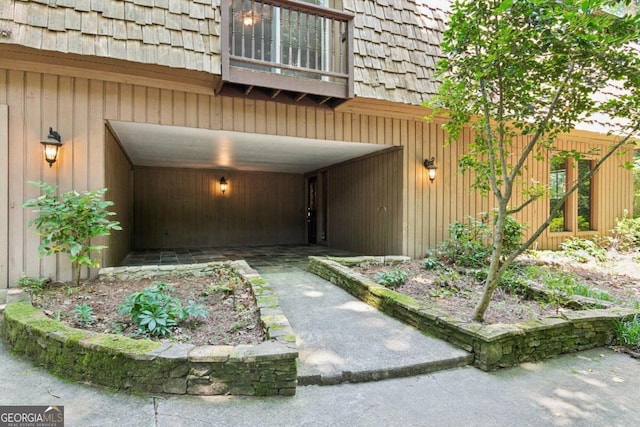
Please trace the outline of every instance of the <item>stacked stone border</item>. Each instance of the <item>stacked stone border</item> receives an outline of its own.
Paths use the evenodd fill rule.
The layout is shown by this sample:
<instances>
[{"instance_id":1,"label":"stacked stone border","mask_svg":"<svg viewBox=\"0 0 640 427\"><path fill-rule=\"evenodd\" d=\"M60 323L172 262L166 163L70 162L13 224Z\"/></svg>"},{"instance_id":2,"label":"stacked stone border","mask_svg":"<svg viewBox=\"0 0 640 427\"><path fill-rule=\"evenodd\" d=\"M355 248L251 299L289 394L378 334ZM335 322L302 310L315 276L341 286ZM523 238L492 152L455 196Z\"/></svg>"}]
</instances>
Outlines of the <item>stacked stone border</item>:
<instances>
[{"instance_id":1,"label":"stacked stone border","mask_svg":"<svg viewBox=\"0 0 640 427\"><path fill-rule=\"evenodd\" d=\"M339 286L368 304L433 336L443 339L474 354L474 366L486 371L515 365L522 362L539 360L563 354L611 344L619 321L627 319L640 311L619 307L614 307L563 312L556 316L513 324L482 324L460 320L443 311L427 308L417 300L384 287L347 267L365 262L374 263L379 257L336 258L332 257L309 257L309 271Z\"/></svg>"},{"instance_id":2,"label":"stacked stone border","mask_svg":"<svg viewBox=\"0 0 640 427\"><path fill-rule=\"evenodd\" d=\"M266 340L258 345L220 346L198 346L187 344L168 344L144 339L140 340L111 334L101 334L72 328L46 316L30 303L26 294L16 289L10 289L6 296L7 301L1 325L1 333L16 353L23 354L60 376L117 389L125 389L137 392L201 395L294 395L297 387L297 356L296 337L287 319L279 307L277 298L268 284L244 260L227 263L250 283L259 310L260 320L265 330ZM172 274L187 274L206 275L223 262L203 264L106 268L100 271L100 278L105 280L121 277L155 277Z\"/></svg>"}]
</instances>

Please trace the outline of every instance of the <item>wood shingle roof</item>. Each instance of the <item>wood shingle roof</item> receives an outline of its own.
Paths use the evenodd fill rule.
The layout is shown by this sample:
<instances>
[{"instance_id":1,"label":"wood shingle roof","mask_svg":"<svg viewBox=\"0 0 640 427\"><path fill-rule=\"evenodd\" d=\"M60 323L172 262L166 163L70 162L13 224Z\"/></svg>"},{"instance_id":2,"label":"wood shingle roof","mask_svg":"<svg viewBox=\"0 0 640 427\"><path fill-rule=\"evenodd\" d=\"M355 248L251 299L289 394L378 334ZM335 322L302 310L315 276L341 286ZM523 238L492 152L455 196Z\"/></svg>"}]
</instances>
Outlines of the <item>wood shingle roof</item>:
<instances>
[{"instance_id":1,"label":"wood shingle roof","mask_svg":"<svg viewBox=\"0 0 640 427\"><path fill-rule=\"evenodd\" d=\"M219 43L220 9L218 0L29 0L2 1L0 5L0 28L11 32L10 37L0 38L0 43L13 43L37 49L104 57L220 74L220 48Z\"/></svg>"},{"instance_id":2,"label":"wood shingle roof","mask_svg":"<svg viewBox=\"0 0 640 427\"><path fill-rule=\"evenodd\" d=\"M437 91L437 82L434 76L437 61L440 56L439 44L446 25L450 1L444 0L429 1L423 0L372 0L368 1L350 0L343 0L343 8L355 14L354 31L354 66L355 92L358 96L410 104L419 104Z\"/></svg>"},{"instance_id":3,"label":"wood shingle roof","mask_svg":"<svg viewBox=\"0 0 640 427\"><path fill-rule=\"evenodd\" d=\"M220 21L221 17L220 0L6 0L0 3L0 30L9 30L10 36L0 38L0 43L12 43L36 49L110 58L205 72L219 75L221 71ZM419 104L436 91L437 83L434 79L435 63L439 54L439 42L446 23L449 0L343 0L343 9L354 13L354 68L355 94L360 97L388 100L408 104Z\"/></svg>"}]
</instances>

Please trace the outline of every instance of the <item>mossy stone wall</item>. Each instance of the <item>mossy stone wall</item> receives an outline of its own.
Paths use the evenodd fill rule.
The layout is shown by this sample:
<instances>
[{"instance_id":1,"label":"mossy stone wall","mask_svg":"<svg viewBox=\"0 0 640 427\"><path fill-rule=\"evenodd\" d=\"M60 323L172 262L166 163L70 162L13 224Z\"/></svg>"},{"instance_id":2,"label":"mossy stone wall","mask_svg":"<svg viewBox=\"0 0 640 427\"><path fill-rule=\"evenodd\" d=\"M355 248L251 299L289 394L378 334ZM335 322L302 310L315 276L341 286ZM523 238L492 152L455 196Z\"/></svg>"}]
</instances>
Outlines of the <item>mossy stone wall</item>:
<instances>
[{"instance_id":1,"label":"mossy stone wall","mask_svg":"<svg viewBox=\"0 0 640 427\"><path fill-rule=\"evenodd\" d=\"M16 353L23 354L58 375L80 381L85 381L114 388L142 392L203 395L235 394L242 395L294 395L297 387L297 350L294 334L286 318L278 307L277 299L266 282L243 261L233 263L233 267L250 282L260 311L260 316L268 340L255 346L200 346L164 343L148 340L138 340L116 335L94 333L71 328L47 316L31 305L26 294L22 300L15 298L6 305L0 327L0 333L8 342ZM212 268L211 264L192 265L195 272ZM161 275L158 270L146 270L146 274ZM110 273L119 274L123 272L111 269Z\"/></svg>"},{"instance_id":2,"label":"mossy stone wall","mask_svg":"<svg viewBox=\"0 0 640 427\"><path fill-rule=\"evenodd\" d=\"M605 309L594 309L561 313L557 316L513 324L497 324L487 325L463 321L441 311L429 308L412 298L384 287L345 266L339 258L328 259L317 257L310 257L309 270L321 277L343 288L363 301L394 317L404 321L422 331L452 343L474 354L474 366L487 371L518 364L522 362L538 360L562 354L611 344L615 334L615 329L618 322L635 314L639 311L617 307ZM347 265L353 265L352 261L347 261Z\"/></svg>"}]
</instances>

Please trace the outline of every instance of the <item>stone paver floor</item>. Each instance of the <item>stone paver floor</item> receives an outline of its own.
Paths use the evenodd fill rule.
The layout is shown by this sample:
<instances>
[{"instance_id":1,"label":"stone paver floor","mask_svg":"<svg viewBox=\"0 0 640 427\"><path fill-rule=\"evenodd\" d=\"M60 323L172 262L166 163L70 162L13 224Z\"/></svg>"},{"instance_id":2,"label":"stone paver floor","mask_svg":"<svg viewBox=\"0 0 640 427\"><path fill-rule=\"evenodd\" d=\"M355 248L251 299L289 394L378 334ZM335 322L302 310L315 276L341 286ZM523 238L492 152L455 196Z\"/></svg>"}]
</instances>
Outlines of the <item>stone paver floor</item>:
<instances>
[{"instance_id":1,"label":"stone paver floor","mask_svg":"<svg viewBox=\"0 0 640 427\"><path fill-rule=\"evenodd\" d=\"M296 265L302 268L306 268L308 256L352 256L357 254L342 250L329 248L321 245L270 245L268 246L261 246L188 248L181 248L157 250L135 251L128 254L121 264L125 266L187 264L231 260L245 260L254 268L285 265Z\"/></svg>"}]
</instances>

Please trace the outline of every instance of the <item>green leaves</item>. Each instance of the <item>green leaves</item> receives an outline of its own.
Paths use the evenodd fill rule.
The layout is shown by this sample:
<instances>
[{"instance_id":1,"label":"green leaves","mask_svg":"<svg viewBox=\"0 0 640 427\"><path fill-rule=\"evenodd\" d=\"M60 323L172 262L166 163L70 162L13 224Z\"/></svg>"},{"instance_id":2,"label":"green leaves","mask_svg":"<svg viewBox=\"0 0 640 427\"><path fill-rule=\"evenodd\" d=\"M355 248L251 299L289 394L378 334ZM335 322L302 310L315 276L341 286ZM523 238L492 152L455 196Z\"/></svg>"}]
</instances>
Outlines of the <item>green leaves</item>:
<instances>
[{"instance_id":1,"label":"green leaves","mask_svg":"<svg viewBox=\"0 0 640 427\"><path fill-rule=\"evenodd\" d=\"M408 277L407 272L397 268L391 271L386 271L378 273L375 278L377 283L388 288L395 288L403 285L407 281Z\"/></svg>"},{"instance_id":2,"label":"green leaves","mask_svg":"<svg viewBox=\"0 0 640 427\"><path fill-rule=\"evenodd\" d=\"M80 266L95 267L99 266L99 260L90 258L92 253L98 253L107 246L100 245L90 245L91 239L101 236L108 236L112 230L122 230L118 222L107 218L116 214L107 210L114 202L102 200L107 189L102 189L80 193L72 191L57 195L57 187L41 182L29 182L39 187L43 194L36 198L28 200L22 206L26 208L35 208L34 212L38 213L38 217L31 221L29 225L34 227L40 239L39 253L41 257L61 253L68 253L75 270L75 283L79 284Z\"/></svg>"},{"instance_id":3,"label":"green leaves","mask_svg":"<svg viewBox=\"0 0 640 427\"><path fill-rule=\"evenodd\" d=\"M190 300L187 306L183 307L182 302L169 294L175 289L163 281L154 281L151 286L126 297L124 302L120 306L119 313L130 315L133 323L137 324L142 332L157 336L171 335L171 327L178 325L190 316L195 318L208 316L205 307Z\"/></svg>"},{"instance_id":4,"label":"green leaves","mask_svg":"<svg viewBox=\"0 0 640 427\"><path fill-rule=\"evenodd\" d=\"M633 43L640 39L640 15L627 14L619 17L602 11L615 9L619 2L603 0L461 0L454 2L448 28L444 33L441 45L443 58L438 64L438 76L442 81L438 95L425 105L432 108L432 116L445 116L449 144L457 143L465 130L473 130L473 141L466 139L459 165L463 172L472 172L472 187L495 199L489 204L499 208L485 292L474 316L474 320L482 320L490 298L501 275L515 256L536 240L552 220L552 215L506 258L502 256L505 243L501 237L506 233L520 234L508 223L507 216L519 212L547 193L538 180L526 179L526 166L533 160L547 162L561 150L556 144L559 135L571 132L577 125L594 118L609 125L609 133L619 137L610 148L594 155L593 174L608 157L628 141L630 135L640 135L640 52ZM580 159L590 153L583 152L562 152L563 157ZM564 197L581 187L578 181L564 193ZM515 206L513 194L522 195ZM588 180L590 175L578 179Z\"/></svg>"},{"instance_id":5,"label":"green leaves","mask_svg":"<svg viewBox=\"0 0 640 427\"><path fill-rule=\"evenodd\" d=\"M95 318L92 307L85 303L75 306L73 311L77 318L78 323L81 327L87 325L92 324L95 320Z\"/></svg>"}]
</instances>

